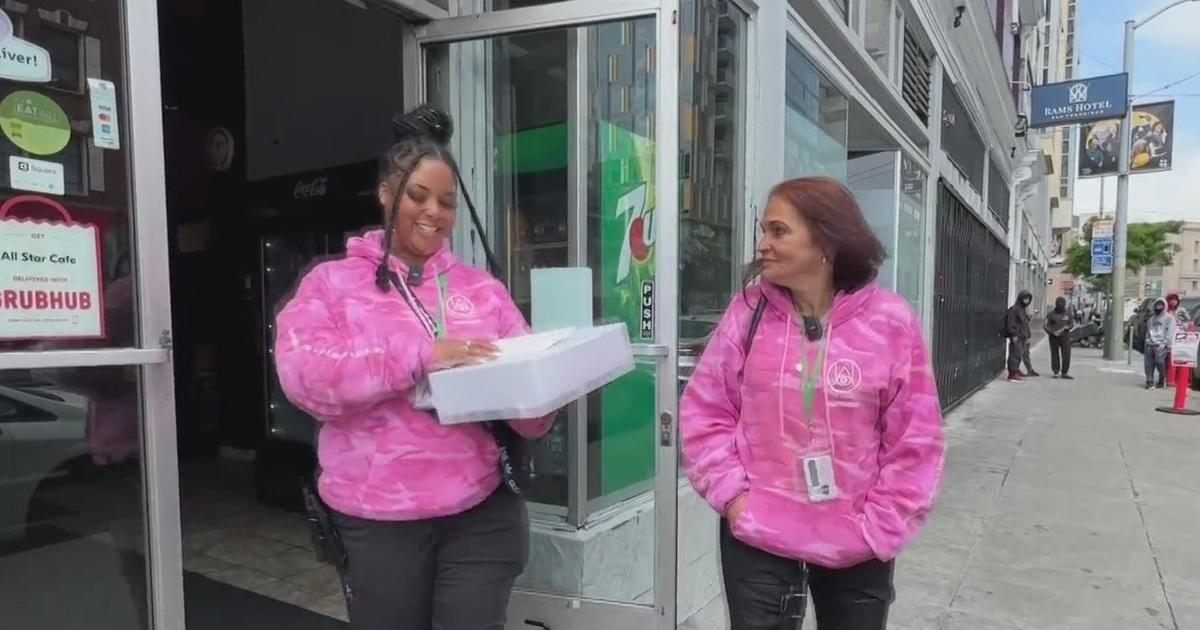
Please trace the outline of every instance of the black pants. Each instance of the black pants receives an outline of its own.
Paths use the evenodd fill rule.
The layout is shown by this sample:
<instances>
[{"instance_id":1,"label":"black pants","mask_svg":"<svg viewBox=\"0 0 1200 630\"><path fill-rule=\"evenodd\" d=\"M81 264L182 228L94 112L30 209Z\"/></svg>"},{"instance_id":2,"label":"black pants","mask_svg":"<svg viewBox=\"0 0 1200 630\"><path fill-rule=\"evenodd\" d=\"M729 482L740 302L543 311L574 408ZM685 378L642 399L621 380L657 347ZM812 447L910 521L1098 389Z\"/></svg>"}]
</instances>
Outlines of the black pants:
<instances>
[{"instance_id":1,"label":"black pants","mask_svg":"<svg viewBox=\"0 0 1200 630\"><path fill-rule=\"evenodd\" d=\"M349 618L353 630L504 630L506 611L515 580L524 570L528 557L529 529L525 504L520 497L502 488L480 505L459 515L413 522L370 521L339 514L335 517L348 555Z\"/></svg>"},{"instance_id":2,"label":"black pants","mask_svg":"<svg viewBox=\"0 0 1200 630\"><path fill-rule=\"evenodd\" d=\"M800 630L805 612L807 595L811 593L815 609L818 630L885 630L889 607L894 598L893 563L873 560L846 569L834 570L789 560L752 547L734 538L723 520L721 528L721 561L732 630Z\"/></svg>"},{"instance_id":3,"label":"black pants","mask_svg":"<svg viewBox=\"0 0 1200 630\"><path fill-rule=\"evenodd\" d=\"M1023 340L1009 341L1007 367L1009 374L1014 374L1020 371L1020 368L1023 362L1027 372L1034 372L1031 362L1030 353L1030 343L1028 339Z\"/></svg>"},{"instance_id":4,"label":"black pants","mask_svg":"<svg viewBox=\"0 0 1200 630\"><path fill-rule=\"evenodd\" d=\"M1052 372L1057 375L1068 375L1070 369L1072 348L1070 338L1070 333L1066 332L1061 336L1050 336L1049 341L1051 353L1051 362Z\"/></svg>"}]
</instances>

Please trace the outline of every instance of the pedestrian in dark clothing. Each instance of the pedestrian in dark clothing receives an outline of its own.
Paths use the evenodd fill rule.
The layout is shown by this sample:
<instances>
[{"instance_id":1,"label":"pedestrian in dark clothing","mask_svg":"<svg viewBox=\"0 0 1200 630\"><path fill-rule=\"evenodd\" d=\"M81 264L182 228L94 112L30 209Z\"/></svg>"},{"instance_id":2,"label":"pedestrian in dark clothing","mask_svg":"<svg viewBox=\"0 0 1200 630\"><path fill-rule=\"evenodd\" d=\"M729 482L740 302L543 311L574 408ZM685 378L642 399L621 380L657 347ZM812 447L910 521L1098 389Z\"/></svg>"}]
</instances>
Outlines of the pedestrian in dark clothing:
<instances>
[{"instance_id":1,"label":"pedestrian in dark clothing","mask_svg":"<svg viewBox=\"0 0 1200 630\"><path fill-rule=\"evenodd\" d=\"M1029 291L1023 290L1019 293L1016 303L1007 311L1004 324L1004 333L1009 342L1008 355L1008 380L1021 382L1026 377L1036 377L1040 375L1032 368L1030 356L1030 341L1031 337L1030 318L1028 308L1032 301L1032 295ZM1027 370L1023 375L1020 369L1022 362Z\"/></svg>"},{"instance_id":2,"label":"pedestrian in dark clothing","mask_svg":"<svg viewBox=\"0 0 1200 630\"><path fill-rule=\"evenodd\" d=\"M1047 316L1044 328L1048 335L1051 353L1051 365L1054 378L1073 380L1069 373L1071 358L1071 332L1074 327L1071 314L1067 311L1066 298L1058 297L1055 303L1055 307Z\"/></svg>"},{"instance_id":3,"label":"pedestrian in dark clothing","mask_svg":"<svg viewBox=\"0 0 1200 630\"><path fill-rule=\"evenodd\" d=\"M1145 367L1146 389L1156 387L1160 389L1165 386L1167 365L1166 360L1177 325L1174 316L1167 312L1167 301L1159 297L1155 302L1153 308L1153 314L1147 322L1143 354Z\"/></svg>"}]
</instances>

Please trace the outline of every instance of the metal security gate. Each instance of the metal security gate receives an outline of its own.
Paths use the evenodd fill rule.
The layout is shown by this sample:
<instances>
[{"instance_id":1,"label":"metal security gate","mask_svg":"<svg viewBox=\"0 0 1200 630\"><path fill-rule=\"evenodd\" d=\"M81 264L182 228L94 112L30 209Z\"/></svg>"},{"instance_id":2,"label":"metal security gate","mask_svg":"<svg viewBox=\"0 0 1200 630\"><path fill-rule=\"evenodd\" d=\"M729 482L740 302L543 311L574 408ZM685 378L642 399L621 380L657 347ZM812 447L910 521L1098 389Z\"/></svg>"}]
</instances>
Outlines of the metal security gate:
<instances>
[{"instance_id":1,"label":"metal security gate","mask_svg":"<svg viewBox=\"0 0 1200 630\"><path fill-rule=\"evenodd\" d=\"M939 180L936 252L934 334L934 368L943 409L953 406L990 381L1004 368L1006 348L999 329L1006 310L1009 272L1009 253L1007 248L943 182Z\"/></svg>"}]
</instances>

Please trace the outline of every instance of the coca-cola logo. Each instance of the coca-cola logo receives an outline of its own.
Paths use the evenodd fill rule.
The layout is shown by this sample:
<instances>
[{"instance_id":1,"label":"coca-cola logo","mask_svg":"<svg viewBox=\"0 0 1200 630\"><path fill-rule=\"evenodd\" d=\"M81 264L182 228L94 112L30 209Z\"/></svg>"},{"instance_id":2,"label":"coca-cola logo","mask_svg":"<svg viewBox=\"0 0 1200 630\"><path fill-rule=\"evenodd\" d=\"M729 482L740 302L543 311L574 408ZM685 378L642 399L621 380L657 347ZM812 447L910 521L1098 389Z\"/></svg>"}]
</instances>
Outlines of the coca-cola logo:
<instances>
[{"instance_id":1,"label":"coca-cola logo","mask_svg":"<svg viewBox=\"0 0 1200 630\"><path fill-rule=\"evenodd\" d=\"M294 189L294 198L299 199L322 197L327 194L327 177L317 177L308 181L301 180L297 183Z\"/></svg>"}]
</instances>

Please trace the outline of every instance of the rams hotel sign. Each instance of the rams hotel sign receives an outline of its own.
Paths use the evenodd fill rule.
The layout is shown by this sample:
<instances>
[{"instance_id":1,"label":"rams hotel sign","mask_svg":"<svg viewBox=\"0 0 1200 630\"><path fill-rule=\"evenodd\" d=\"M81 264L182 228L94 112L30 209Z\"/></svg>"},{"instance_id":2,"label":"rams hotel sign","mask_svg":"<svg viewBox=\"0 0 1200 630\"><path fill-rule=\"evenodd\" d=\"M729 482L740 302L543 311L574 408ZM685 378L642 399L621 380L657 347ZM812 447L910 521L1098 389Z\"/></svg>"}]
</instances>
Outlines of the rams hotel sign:
<instances>
[{"instance_id":1,"label":"rams hotel sign","mask_svg":"<svg viewBox=\"0 0 1200 630\"><path fill-rule=\"evenodd\" d=\"M1122 73L1111 75L1036 86L1032 89L1029 127L1034 128L1067 125L1107 119L1122 118L1125 114L1128 96L1127 75Z\"/></svg>"}]
</instances>

